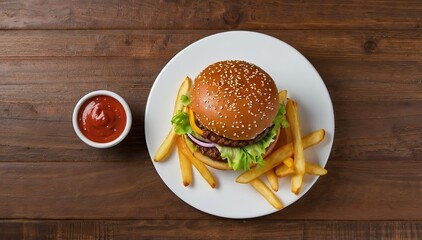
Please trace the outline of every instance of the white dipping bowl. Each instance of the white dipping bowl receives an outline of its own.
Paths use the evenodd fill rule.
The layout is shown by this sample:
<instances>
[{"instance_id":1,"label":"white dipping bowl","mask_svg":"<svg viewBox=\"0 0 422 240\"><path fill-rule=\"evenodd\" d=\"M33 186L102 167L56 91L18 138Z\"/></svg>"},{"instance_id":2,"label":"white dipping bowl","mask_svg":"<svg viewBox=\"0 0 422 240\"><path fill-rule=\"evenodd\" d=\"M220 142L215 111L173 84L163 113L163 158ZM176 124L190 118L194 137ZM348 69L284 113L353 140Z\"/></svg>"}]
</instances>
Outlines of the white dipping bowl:
<instances>
[{"instance_id":1,"label":"white dipping bowl","mask_svg":"<svg viewBox=\"0 0 422 240\"><path fill-rule=\"evenodd\" d=\"M114 146L121 142L128 134L131 128L132 122L132 117L131 112L129 106L123 98L119 95L113 92L106 90L98 90L89 93L82 97L78 102L75 107L73 112L72 119L73 127L78 137L84 142L90 146L96 148L109 148ZM82 133L78 125L78 114L82 105L89 99L96 96L101 96L99 95L103 95L111 97L117 100L123 107L126 114L126 124L124 129L120 136L113 140L109 142L103 143L96 142L89 139Z\"/></svg>"}]
</instances>

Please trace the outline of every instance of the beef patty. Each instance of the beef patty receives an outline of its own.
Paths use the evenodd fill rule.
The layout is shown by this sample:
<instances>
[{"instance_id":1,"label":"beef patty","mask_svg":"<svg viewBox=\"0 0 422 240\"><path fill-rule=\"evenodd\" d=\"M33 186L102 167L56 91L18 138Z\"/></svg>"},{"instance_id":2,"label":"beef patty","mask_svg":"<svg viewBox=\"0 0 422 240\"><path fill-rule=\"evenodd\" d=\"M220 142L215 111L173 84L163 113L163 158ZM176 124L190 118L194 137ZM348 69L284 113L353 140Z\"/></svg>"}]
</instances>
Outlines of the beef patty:
<instances>
[{"instance_id":1,"label":"beef patty","mask_svg":"<svg viewBox=\"0 0 422 240\"><path fill-rule=\"evenodd\" d=\"M243 147L247 145L255 143L261 140L273 127L272 125L271 127L267 128L253 139L249 140L233 140L220 136L209 130L205 128L203 128L203 133L202 137L203 137L219 145L225 146L236 147Z\"/></svg>"},{"instance_id":2,"label":"beef patty","mask_svg":"<svg viewBox=\"0 0 422 240\"><path fill-rule=\"evenodd\" d=\"M202 127L203 131L203 133L202 137L206 138L211 141L215 143L223 146L236 147L243 147L247 145L255 143L261 140L273 127L272 125L271 127L267 128L253 139L249 140L232 140L218 135L205 128ZM221 157L220 153L217 148L214 147L210 148L201 146L195 143L194 143L198 149L199 149L202 154L211 158L214 160L221 161L226 161L221 158Z\"/></svg>"},{"instance_id":3,"label":"beef patty","mask_svg":"<svg viewBox=\"0 0 422 240\"><path fill-rule=\"evenodd\" d=\"M222 159L220 153L217 148L213 147L209 148L208 147L204 147L200 146L195 143L194 143L198 149L199 149L202 154L211 158L214 160L221 161L226 161Z\"/></svg>"}]
</instances>

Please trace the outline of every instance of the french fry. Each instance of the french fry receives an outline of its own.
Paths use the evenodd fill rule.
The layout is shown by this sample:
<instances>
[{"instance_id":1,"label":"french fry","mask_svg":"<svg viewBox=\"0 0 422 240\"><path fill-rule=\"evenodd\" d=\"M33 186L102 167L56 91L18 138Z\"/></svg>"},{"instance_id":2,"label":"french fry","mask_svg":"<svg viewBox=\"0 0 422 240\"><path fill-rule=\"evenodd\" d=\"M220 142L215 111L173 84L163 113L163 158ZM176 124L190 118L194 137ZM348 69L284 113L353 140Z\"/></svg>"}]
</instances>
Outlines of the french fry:
<instances>
[{"instance_id":1,"label":"french fry","mask_svg":"<svg viewBox=\"0 0 422 240\"><path fill-rule=\"evenodd\" d=\"M192 164L190 161L182 151L181 148L184 146L181 146L183 139L179 136L175 137L177 138L178 153L181 171L182 179L183 184L185 187L190 185L192 182Z\"/></svg>"},{"instance_id":2,"label":"french fry","mask_svg":"<svg viewBox=\"0 0 422 240\"><path fill-rule=\"evenodd\" d=\"M154 161L156 161L158 162L163 160L167 156L175 142L176 135L173 126L165 139L162 143L154 156Z\"/></svg>"},{"instance_id":3,"label":"french fry","mask_svg":"<svg viewBox=\"0 0 422 240\"><path fill-rule=\"evenodd\" d=\"M299 118L298 114L297 103L290 99L288 99L286 109L287 115L286 113L290 126L292 135L294 151L294 167L297 172L301 174L305 173L305 162L304 149L302 141L300 126Z\"/></svg>"},{"instance_id":4,"label":"french fry","mask_svg":"<svg viewBox=\"0 0 422 240\"><path fill-rule=\"evenodd\" d=\"M293 140L294 156L294 161L293 163L295 171L295 175L292 177L291 186L291 191L296 194L299 193L302 186L303 178L305 171L305 162L304 147L302 141L299 118L298 113L297 103L290 99L288 99L286 109L286 115L289 122Z\"/></svg>"},{"instance_id":5,"label":"french fry","mask_svg":"<svg viewBox=\"0 0 422 240\"><path fill-rule=\"evenodd\" d=\"M183 105L181 100L182 95L188 95L190 91L192 82L192 80L187 76L182 83L178 91L177 97L175 102L173 115L177 114L179 110L182 110L184 106Z\"/></svg>"},{"instance_id":6,"label":"french fry","mask_svg":"<svg viewBox=\"0 0 422 240\"><path fill-rule=\"evenodd\" d=\"M257 166L243 173L238 177L237 176L236 182L241 183L247 183L258 177L276 166L285 160L293 155L293 144L292 143L284 145L284 146L273 151L265 160L264 158L265 164L261 166ZM302 139L304 148L307 148L319 143L323 140L325 134L325 130L321 129L310 134Z\"/></svg>"},{"instance_id":7,"label":"french fry","mask_svg":"<svg viewBox=\"0 0 422 240\"><path fill-rule=\"evenodd\" d=\"M281 202L277 197L261 180L257 178L257 179L252 180L250 183L254 188L257 191L275 208L277 209L281 209L283 208L283 204Z\"/></svg>"},{"instance_id":8,"label":"french fry","mask_svg":"<svg viewBox=\"0 0 422 240\"><path fill-rule=\"evenodd\" d=\"M173 126L172 126L167 136L159 147L153 159L158 162L164 160L170 152L171 149L175 142L176 134L174 130ZM187 76L179 88L176 100L175 102L173 115L177 114L184 107L180 99L182 95L186 95L189 93L191 86L191 79Z\"/></svg>"},{"instance_id":9,"label":"french fry","mask_svg":"<svg viewBox=\"0 0 422 240\"><path fill-rule=\"evenodd\" d=\"M308 162L306 162L305 167L305 172L308 174L321 176L326 175L328 171L325 169L315 164Z\"/></svg>"},{"instance_id":10,"label":"french fry","mask_svg":"<svg viewBox=\"0 0 422 240\"><path fill-rule=\"evenodd\" d=\"M288 167L288 166L284 164L280 164L275 168L275 172L278 177L284 177L288 175L293 174L295 172L293 168L292 167Z\"/></svg>"},{"instance_id":11,"label":"french fry","mask_svg":"<svg viewBox=\"0 0 422 240\"><path fill-rule=\"evenodd\" d=\"M272 189L272 190L277 192L279 187L278 178L274 171L274 169L272 169L270 170L265 173L268 181Z\"/></svg>"},{"instance_id":12,"label":"french fry","mask_svg":"<svg viewBox=\"0 0 422 240\"><path fill-rule=\"evenodd\" d=\"M281 90L279 93L279 102L280 104L284 104L285 101L287 97L287 90Z\"/></svg>"},{"instance_id":13,"label":"french fry","mask_svg":"<svg viewBox=\"0 0 422 240\"><path fill-rule=\"evenodd\" d=\"M205 165L204 163L197 159L193 156L185 142L182 138L178 138L178 144L180 145L179 149L188 159L198 171L201 175L208 183L212 188L215 188L217 184L216 180L212 174L209 170Z\"/></svg>"},{"instance_id":14,"label":"french fry","mask_svg":"<svg viewBox=\"0 0 422 240\"><path fill-rule=\"evenodd\" d=\"M304 174L300 173L296 173L292 176L291 181L291 192L297 195L300 193L303 182L304 176Z\"/></svg>"},{"instance_id":15,"label":"french fry","mask_svg":"<svg viewBox=\"0 0 422 240\"><path fill-rule=\"evenodd\" d=\"M289 158L283 161L284 165L286 165L286 166L291 168L292 166L293 168L293 160L294 162L293 158Z\"/></svg>"},{"instance_id":16,"label":"french fry","mask_svg":"<svg viewBox=\"0 0 422 240\"><path fill-rule=\"evenodd\" d=\"M281 163L279 164L274 168L274 171L278 177L281 177L289 174L294 173L294 169L292 168L293 164L293 159L290 157L286 159Z\"/></svg>"},{"instance_id":17,"label":"french fry","mask_svg":"<svg viewBox=\"0 0 422 240\"><path fill-rule=\"evenodd\" d=\"M327 174L327 170L315 164L308 162L306 162L305 165L305 172L306 174L322 176ZM276 167L275 168L275 172L278 177L283 177L295 173L295 171L293 167L290 167L284 164L280 164Z\"/></svg>"},{"instance_id":18,"label":"french fry","mask_svg":"<svg viewBox=\"0 0 422 240\"><path fill-rule=\"evenodd\" d=\"M285 159L282 163L278 164L275 168L274 166L274 170L277 176L280 177L284 176L284 171L288 171L286 170L291 168L291 171L289 170L289 173L286 174L294 173L293 164L294 159L290 157L290 158ZM284 169L282 170L278 170L281 173L277 174L277 170L277 169Z\"/></svg>"}]
</instances>

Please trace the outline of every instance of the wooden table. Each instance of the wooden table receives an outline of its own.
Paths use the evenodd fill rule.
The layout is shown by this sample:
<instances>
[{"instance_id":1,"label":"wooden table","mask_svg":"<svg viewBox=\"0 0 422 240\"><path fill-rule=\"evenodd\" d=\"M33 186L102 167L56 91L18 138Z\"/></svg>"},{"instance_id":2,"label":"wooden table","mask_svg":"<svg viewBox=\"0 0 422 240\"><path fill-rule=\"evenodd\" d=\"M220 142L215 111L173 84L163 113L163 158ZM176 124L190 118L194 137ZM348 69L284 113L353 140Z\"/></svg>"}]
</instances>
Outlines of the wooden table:
<instances>
[{"instance_id":1,"label":"wooden table","mask_svg":"<svg viewBox=\"0 0 422 240\"><path fill-rule=\"evenodd\" d=\"M268 1L64 1L0 1L0 239L141 239L145 238L180 239L275 239L282 237L292 239L422 239L422 1L350 1L344 4L333 1L286 2ZM235 29L253 30L271 35L290 44L306 56L321 74L333 100L336 120L335 142L327 167L329 174L319 179L315 186L299 201L282 211L260 218L244 220L223 219L200 212L187 205L169 190L155 171L147 151L144 134L144 114L147 97L156 77L165 64L179 51L191 43L211 34ZM71 116L75 104L85 93L98 89L107 89L120 93L132 108L134 123L128 138L117 147L105 150L92 149L77 138L72 127Z\"/></svg>"}]
</instances>

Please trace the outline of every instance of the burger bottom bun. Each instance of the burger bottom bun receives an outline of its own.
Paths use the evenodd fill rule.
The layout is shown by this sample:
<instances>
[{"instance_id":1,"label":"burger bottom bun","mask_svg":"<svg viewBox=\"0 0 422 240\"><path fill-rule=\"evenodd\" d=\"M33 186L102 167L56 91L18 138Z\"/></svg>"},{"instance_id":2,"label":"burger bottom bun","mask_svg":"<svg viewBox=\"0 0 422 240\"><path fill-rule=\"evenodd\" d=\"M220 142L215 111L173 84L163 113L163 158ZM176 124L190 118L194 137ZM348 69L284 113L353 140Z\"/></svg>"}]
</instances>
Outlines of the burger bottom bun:
<instances>
[{"instance_id":1,"label":"burger bottom bun","mask_svg":"<svg viewBox=\"0 0 422 240\"><path fill-rule=\"evenodd\" d=\"M220 161L214 160L204 155L200 152L196 151L191 153L199 160L205 164L213 168L221 170L233 170L228 164L227 162ZM268 147L266 152L264 156L264 158L268 156L274 149L277 144L276 144L279 139L280 133L280 129L279 129L276 136L275 141ZM256 165L257 164L253 163L249 166L252 167ZM183 140L188 141L186 137L185 136Z\"/></svg>"}]
</instances>

